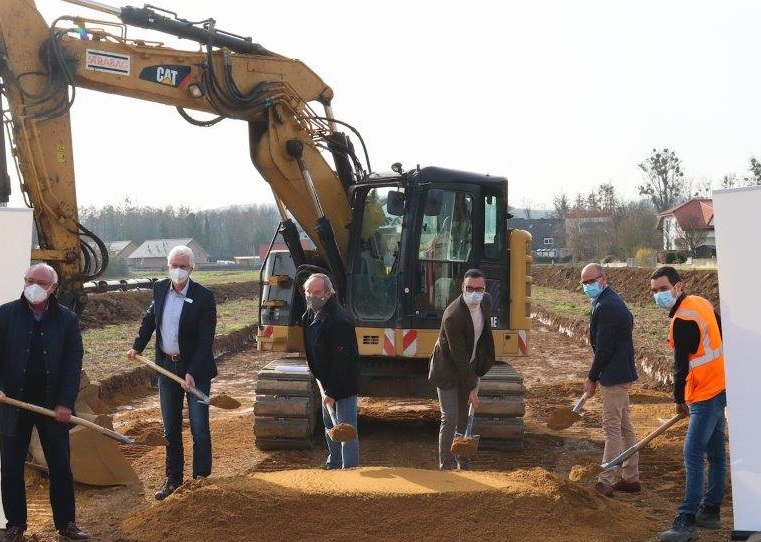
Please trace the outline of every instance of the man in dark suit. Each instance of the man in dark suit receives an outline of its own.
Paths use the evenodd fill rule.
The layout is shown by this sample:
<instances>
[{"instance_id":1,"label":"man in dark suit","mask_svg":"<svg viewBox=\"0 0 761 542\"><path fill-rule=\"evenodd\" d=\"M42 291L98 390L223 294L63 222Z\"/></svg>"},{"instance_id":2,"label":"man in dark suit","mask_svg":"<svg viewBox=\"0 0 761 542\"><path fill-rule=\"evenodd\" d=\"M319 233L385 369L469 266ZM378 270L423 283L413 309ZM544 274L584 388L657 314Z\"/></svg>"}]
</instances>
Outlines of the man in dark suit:
<instances>
[{"instance_id":1,"label":"man in dark suit","mask_svg":"<svg viewBox=\"0 0 761 542\"><path fill-rule=\"evenodd\" d=\"M1 403L0 408L1 487L3 508L7 521L5 540L15 542L23 540L27 524L27 513L24 474L24 467L33 427L36 427L48 466L50 489L50 500L54 523L60 537L65 540L85 540L89 537L75 524L75 496L70 461L69 424L79 389L83 355L83 344L77 315L67 308L59 305L54 294L58 279L56 271L48 265L40 263L29 267L24 276L25 287L21 298L0 306L0 390L9 397L54 410L54 419Z\"/></svg>"},{"instance_id":2,"label":"man in dark suit","mask_svg":"<svg viewBox=\"0 0 761 542\"><path fill-rule=\"evenodd\" d=\"M633 328L633 316L620 296L609 286L602 266L593 262L582 269L580 282L585 293L590 299L592 310L590 318L589 336L594 355L583 390L590 397L594 395L599 381L602 398L602 426L605 437L603 463L611 460L636 443L637 439L631 418L631 407L628 394L632 383L637 380L632 332ZM601 472L594 490L603 496L612 497L615 491L633 493L641 491L638 466L638 453L623 461L620 479L616 481L616 471Z\"/></svg>"},{"instance_id":3,"label":"man in dark suit","mask_svg":"<svg viewBox=\"0 0 761 542\"><path fill-rule=\"evenodd\" d=\"M478 378L486 373L495 361L495 352L491 326L491 296L485 292L486 284L484 273L477 269L470 269L465 273L461 293L444 311L439 334L429 365L428 381L436 387L440 403L441 419L439 438L439 467L443 470L470 470L469 459L452 454L451 447L456 430L463 433L467 423L469 403L475 410L478 406Z\"/></svg>"},{"instance_id":4,"label":"man in dark suit","mask_svg":"<svg viewBox=\"0 0 761 542\"><path fill-rule=\"evenodd\" d=\"M360 374L359 357L354 324L338 303L330 278L320 273L315 273L308 278L304 285L307 310L302 317L306 355L310 370L323 389L323 417L326 433L325 437L329 452L325 466L327 470L359 467L359 448L358 437L348 442L334 442L327 433L334 427L328 409L334 409L337 423L357 426L357 406Z\"/></svg>"},{"instance_id":5,"label":"man in dark suit","mask_svg":"<svg viewBox=\"0 0 761 542\"><path fill-rule=\"evenodd\" d=\"M208 406L188 391L193 387L209 395L211 380L218 374L212 348L216 325L216 303L212 292L189 278L194 268L194 255L189 247L181 245L171 249L167 257L169 277L154 284L153 299L145 315L128 356L131 360L145 348L155 330L156 334L155 348L157 364L186 380L182 386L163 375L158 376L161 410L164 427L164 435L168 442L166 450L166 480L154 495L157 500L162 500L171 494L183 483L184 455L182 436L182 421L183 399L187 399L193 446L192 478L210 476L212 464L212 453Z\"/></svg>"}]
</instances>

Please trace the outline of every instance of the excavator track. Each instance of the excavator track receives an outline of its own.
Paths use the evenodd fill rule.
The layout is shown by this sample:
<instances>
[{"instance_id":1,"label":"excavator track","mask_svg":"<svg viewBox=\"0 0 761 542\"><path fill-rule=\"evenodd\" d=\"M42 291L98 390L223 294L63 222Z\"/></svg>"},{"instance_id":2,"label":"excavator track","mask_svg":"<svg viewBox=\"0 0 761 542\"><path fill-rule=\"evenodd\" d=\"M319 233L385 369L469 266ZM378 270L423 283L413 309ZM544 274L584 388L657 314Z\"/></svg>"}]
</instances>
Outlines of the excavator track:
<instances>
[{"instance_id":1,"label":"excavator track","mask_svg":"<svg viewBox=\"0 0 761 542\"><path fill-rule=\"evenodd\" d=\"M525 410L525 389L522 376L508 363L504 362L497 362L485 376L480 379L479 390L479 399L480 405L474 417L473 434L480 435L479 448L509 451L517 451L522 449L523 445L524 426L523 417Z\"/></svg>"},{"instance_id":2,"label":"excavator track","mask_svg":"<svg viewBox=\"0 0 761 542\"><path fill-rule=\"evenodd\" d=\"M271 362L261 370L255 387L254 422L255 445L261 450L286 449L310 449L314 447L316 430L321 424L319 391L304 358L281 358ZM473 434L480 435L479 448L509 451L522 450L524 430L523 416L525 412L525 389L522 378L514 368L505 362L498 362L480 381L479 391L480 405L474 420Z\"/></svg>"},{"instance_id":3,"label":"excavator track","mask_svg":"<svg viewBox=\"0 0 761 542\"><path fill-rule=\"evenodd\" d=\"M253 427L256 447L263 450L284 449L310 449L315 445L314 437L316 428L322 421L317 419L321 403L317 386L304 358L281 358L271 362L260 371L254 389L255 393L254 412L255 419Z\"/></svg>"}]
</instances>

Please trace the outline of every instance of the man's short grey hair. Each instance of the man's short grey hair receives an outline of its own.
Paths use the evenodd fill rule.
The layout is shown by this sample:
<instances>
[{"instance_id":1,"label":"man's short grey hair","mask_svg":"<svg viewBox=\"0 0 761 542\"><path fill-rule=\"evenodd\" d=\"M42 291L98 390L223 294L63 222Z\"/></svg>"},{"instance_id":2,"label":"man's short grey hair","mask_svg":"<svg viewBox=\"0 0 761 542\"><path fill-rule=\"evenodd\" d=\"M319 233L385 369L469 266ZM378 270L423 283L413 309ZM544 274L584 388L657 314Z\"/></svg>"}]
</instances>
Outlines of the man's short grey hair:
<instances>
[{"instance_id":1,"label":"man's short grey hair","mask_svg":"<svg viewBox=\"0 0 761 542\"><path fill-rule=\"evenodd\" d=\"M172 257L176 255L180 255L187 256L191 267L195 267L194 255L192 249L187 246L183 245L177 245L172 248L169 252L167 256L168 264Z\"/></svg>"},{"instance_id":2,"label":"man's short grey hair","mask_svg":"<svg viewBox=\"0 0 761 542\"><path fill-rule=\"evenodd\" d=\"M52 276L52 282L56 284L58 283L58 275L56 271L53 267L48 264L44 263L38 263L32 265L28 268L24 278L28 277L30 272L34 270L39 268L46 269Z\"/></svg>"},{"instance_id":3,"label":"man's short grey hair","mask_svg":"<svg viewBox=\"0 0 761 542\"><path fill-rule=\"evenodd\" d=\"M315 273L311 274L304 284L304 288L306 288L308 283L309 283L315 279L322 279L325 289L331 294L335 294L335 291L332 282L328 276L322 273Z\"/></svg>"}]
</instances>

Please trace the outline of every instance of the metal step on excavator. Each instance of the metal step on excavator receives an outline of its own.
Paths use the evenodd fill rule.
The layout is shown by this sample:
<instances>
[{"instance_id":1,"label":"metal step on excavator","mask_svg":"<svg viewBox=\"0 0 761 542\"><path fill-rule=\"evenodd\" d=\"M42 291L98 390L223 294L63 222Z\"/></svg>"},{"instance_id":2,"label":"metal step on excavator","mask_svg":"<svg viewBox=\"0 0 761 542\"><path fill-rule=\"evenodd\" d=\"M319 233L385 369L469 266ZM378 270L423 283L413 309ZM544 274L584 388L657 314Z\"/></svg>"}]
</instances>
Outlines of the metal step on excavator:
<instances>
[{"instance_id":1,"label":"metal step on excavator","mask_svg":"<svg viewBox=\"0 0 761 542\"><path fill-rule=\"evenodd\" d=\"M261 450L280 449L310 449L322 438L316 439L318 429L322 427L320 408L320 394L314 378L309 371L305 358L281 358L271 362L260 371L255 385L254 422L255 445ZM525 389L522 378L512 366L505 362L499 362L480 380L479 389L480 406L475 415L473 431L480 434L480 448L513 451L522 450L524 430L523 416L525 412ZM428 397L435 398L432 387L428 386Z\"/></svg>"},{"instance_id":2,"label":"metal step on excavator","mask_svg":"<svg viewBox=\"0 0 761 542\"><path fill-rule=\"evenodd\" d=\"M102 434L77 424L70 431L71 468L74 480L80 483L96 486L104 486L127 485L139 481L138 476L124 455L118 443ZM80 388L75 407L75 415L93 422L105 428L113 430L112 418L107 413L107 409L100 398L100 387L90 381L84 369L81 374ZM47 466L39 439L35 429L30 445L27 465L47 471Z\"/></svg>"}]
</instances>

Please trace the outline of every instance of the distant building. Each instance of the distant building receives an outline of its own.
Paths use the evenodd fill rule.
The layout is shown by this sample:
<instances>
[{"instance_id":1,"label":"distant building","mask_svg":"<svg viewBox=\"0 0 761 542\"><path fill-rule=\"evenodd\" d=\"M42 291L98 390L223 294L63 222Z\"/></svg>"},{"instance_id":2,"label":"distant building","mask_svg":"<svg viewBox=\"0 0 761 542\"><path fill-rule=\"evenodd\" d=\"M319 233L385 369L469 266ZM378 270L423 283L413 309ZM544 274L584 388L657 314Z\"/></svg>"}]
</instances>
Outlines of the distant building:
<instances>
[{"instance_id":1,"label":"distant building","mask_svg":"<svg viewBox=\"0 0 761 542\"><path fill-rule=\"evenodd\" d=\"M713 203L710 198L693 198L659 214L656 228L662 233L664 250L680 251L689 252L691 256L699 258L708 258L716 256L716 246L714 226Z\"/></svg>"},{"instance_id":2,"label":"distant building","mask_svg":"<svg viewBox=\"0 0 761 542\"><path fill-rule=\"evenodd\" d=\"M196 265L209 263L210 259L207 252L198 242L191 238L184 239L168 239L146 240L127 258L128 265L135 269L155 269L165 267L167 262L167 255L172 248L179 245L185 245L189 247L193 250Z\"/></svg>"},{"instance_id":3,"label":"distant building","mask_svg":"<svg viewBox=\"0 0 761 542\"><path fill-rule=\"evenodd\" d=\"M138 248L133 241L129 240L124 241L117 241L105 242L107 248L108 254L114 254L122 259L126 259Z\"/></svg>"},{"instance_id":4,"label":"distant building","mask_svg":"<svg viewBox=\"0 0 761 542\"><path fill-rule=\"evenodd\" d=\"M528 231L532 236L532 255L540 261L545 260L561 261L568 258L570 254L565 245L565 231L564 222L561 218L512 218L507 221L508 228Z\"/></svg>"}]
</instances>

